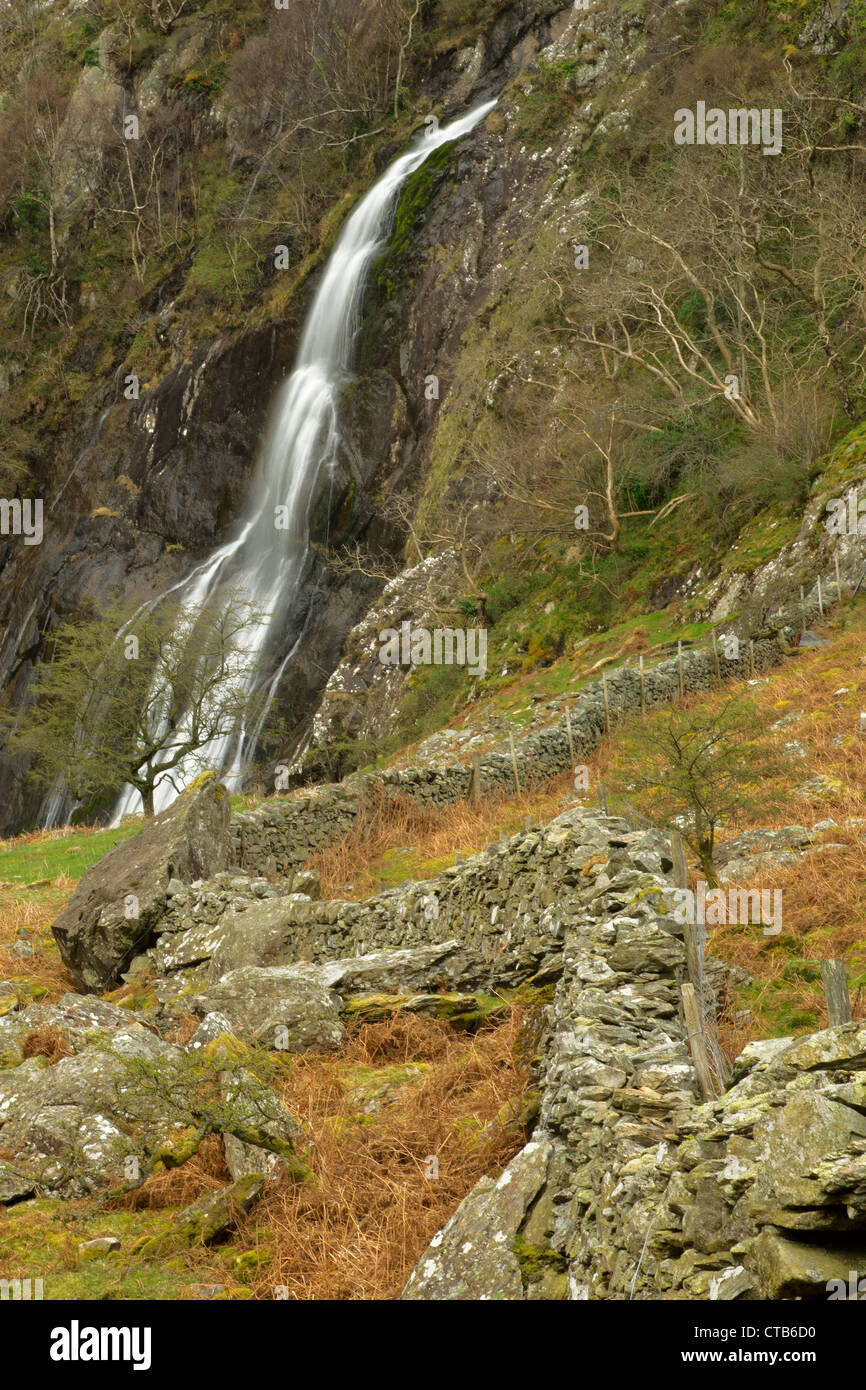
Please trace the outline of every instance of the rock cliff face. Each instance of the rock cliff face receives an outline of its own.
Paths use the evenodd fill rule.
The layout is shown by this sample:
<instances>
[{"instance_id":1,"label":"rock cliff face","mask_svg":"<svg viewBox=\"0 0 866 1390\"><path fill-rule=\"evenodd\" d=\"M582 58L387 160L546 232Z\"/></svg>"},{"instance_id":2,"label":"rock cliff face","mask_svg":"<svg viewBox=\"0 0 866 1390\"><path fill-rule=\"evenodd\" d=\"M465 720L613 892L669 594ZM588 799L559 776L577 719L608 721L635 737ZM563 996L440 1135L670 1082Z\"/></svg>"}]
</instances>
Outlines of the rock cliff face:
<instances>
[{"instance_id":1,"label":"rock cliff face","mask_svg":"<svg viewBox=\"0 0 866 1390\"><path fill-rule=\"evenodd\" d=\"M35 666L44 657L53 627L76 612L97 608L116 598L144 601L179 581L217 543L241 512L276 386L291 366L293 335L275 327L240 334L227 341L218 340L182 364L140 402L108 405L101 411L79 453L63 457L57 490L46 494L45 542L27 550L5 541L5 565L0 558L0 623L4 632L0 670L12 706L26 704ZM371 523L373 479L386 482L405 428L405 408L399 388L386 373L370 371L345 411L345 446L314 508L313 541L346 545ZM303 727L311 703L340 651L345 631L360 615L377 585L361 575L336 583L316 551L310 555L304 605L288 619L283 639L286 649L298 643L299 650L274 712L292 727ZM40 794L21 790L21 763L0 758L1 827L6 831L34 817Z\"/></svg>"},{"instance_id":2,"label":"rock cliff face","mask_svg":"<svg viewBox=\"0 0 866 1390\"><path fill-rule=\"evenodd\" d=\"M290 304L288 318L196 342L174 332L175 306L190 267L189 257L154 292L142 315L171 349L171 369L135 400L124 400L125 365L121 356L78 404L73 421L39 468L46 518L44 543L30 549L0 537L0 684L12 709L26 705L55 623L114 597L144 600L178 581L225 536L242 509L262 434L278 385L292 365L298 325L316 273ZM495 137L480 135L438 176L419 212L426 234L401 270L401 293L392 305L371 302L356 388L344 397L343 450L314 510L314 540L336 550L365 534L376 546L395 547L400 537L376 521L375 497L424 467L424 437L432 421L423 401L423 378L470 320L477 306L480 258L497 255L492 230L505 214L513 175L500 167ZM309 724L316 698L339 656L345 635L369 605L382 581L330 572L325 552L312 554L302 602L286 624L282 650L298 649L275 700L272 719L281 725L280 743L270 747L274 757L290 757ZM564 27L570 10L546 0L507 6L471 49L443 57L430 75L428 100L442 100L454 111L500 85ZM122 50L107 31L99 47L100 66L85 68L67 117L67 142L58 181L56 216L68 224L91 200L104 153L95 135L73 142L77 105L109 115L124 98ZM143 63L124 99L143 113L160 102L182 74L213 45L192 27L150 69ZM33 820L40 795L22 789L22 760L0 757L0 834ZM450 268L436 270L428 253L435 246ZM214 112L217 134L226 116ZM398 151L382 150L380 163Z\"/></svg>"},{"instance_id":3,"label":"rock cliff face","mask_svg":"<svg viewBox=\"0 0 866 1390\"><path fill-rule=\"evenodd\" d=\"M267 778L311 746L303 775L327 778L342 770L344 744L374 742L394 733L405 691L402 674L378 668L371 650L378 626L395 626L403 614L421 623L465 597L466 557L439 544L422 564L443 570L432 590L410 545L410 567L383 591L383 561L399 570L411 517L426 525L442 508L475 546L516 544L513 499L489 476L489 455L508 445L508 420L517 420L526 452L545 451L559 428L518 395L533 383L567 409L580 350L563 336L561 257L592 237L586 179L655 157L658 138L646 135L646 94L655 82L666 94L677 82L679 55L698 51L709 7L702 3L564 5L554 0L490 1L439 24L426 39L411 107L402 124L370 132L364 160L336 187L311 253L294 263L283 287L271 269L243 296L243 314L221 306L195 314L210 246L191 231L192 250L174 249L123 331L100 341L87 315L106 298L83 279L74 400L30 398L16 420L42 441L30 469L46 509L45 541L32 548L0 535L0 691L11 710L26 708L57 623L110 599L143 600L177 582L229 535L242 510L276 392L292 365L300 325L341 217L434 109L447 117L493 95L498 106L468 139L438 151L408 182L396 211L393 234L371 274L357 346L358 373L342 395L342 446L313 509L313 544L300 598L279 636L280 653L291 651L258 751ZM269 176L273 130L265 123L262 148L249 148L250 103L219 91L225 60L218 26L194 8L165 33L123 37L116 25L93 34L59 133L53 207L59 248L72 247L98 203L119 111L136 111L143 121L170 106L183 165L200 153L250 196ZM647 588L651 607L677 601L715 622L758 608L751 629L830 566L829 541L820 524L827 496L819 481L794 531L787 515L746 545L748 564L716 547L710 561L659 574ZM0 752L0 834L33 822L42 794L25 785L26 764ZM850 38L849 6L815 13L795 41L804 54L833 55ZM862 535L833 539L844 581L853 587L866 560ZM12 356L0 369L0 395L12 396L30 370ZM846 485L862 482L861 439L843 471ZM336 553L359 542L359 566L334 565ZM146 343L137 399L123 393ZM182 89L199 105L171 105ZM261 245L257 265L272 258L273 247Z\"/></svg>"},{"instance_id":4,"label":"rock cliff face","mask_svg":"<svg viewBox=\"0 0 866 1390\"><path fill-rule=\"evenodd\" d=\"M382 501L394 492L413 497L440 461L443 427L438 402L427 397L427 381L434 374L442 398L453 396L463 416L458 433L471 437L473 413L486 406L459 401L466 334L507 300L513 249L532 242L535 229L568 240L582 235L581 199L558 198L576 151L604 132L603 104L596 109L591 96L615 75L645 72L665 55L653 42L653 21L606 9L590 18L582 8L549 0L522 0L514 5L490 6L467 48L446 41L425 74L422 109L438 101L449 114L504 90L498 109L472 137L414 177L398 210L395 236L372 278L359 343L359 376L344 400L342 452L315 508L314 547L299 609L287 619L281 650L297 649L276 696L261 752L265 763L286 762L309 740L317 698L340 656L347 633L369 608L383 580L330 568L328 555L361 538L369 553L399 556L405 532L380 515ZM10 708L26 707L55 624L109 598L146 599L176 582L229 533L241 510L276 389L291 366L299 324L318 272L315 263L302 272L282 318L196 340L178 311L191 271L188 256L155 288L141 315L170 364L151 386L144 377L139 400L123 398L127 367L121 351L80 401L66 429L38 468L46 512L45 541L32 549L0 537L0 682ZM111 33L99 39L99 66L86 68L67 118L67 146L58 183L58 221L69 227L91 200L105 153L94 136L72 143L76 102L114 109L121 96L143 113L166 98L194 57L200 63L214 45L192 25L150 67L146 56L130 79ZM576 54L583 55L557 108L548 145L523 135L539 62L574 67ZM0 756L0 834L33 820L40 794L23 788L23 761ZM470 511L495 515L500 498L472 479L456 485ZM216 102L208 118L230 161L236 158L231 119ZM318 732L339 736L343 731L324 714ZM398 151L391 146L377 151L377 169ZM490 404L499 388L489 380Z\"/></svg>"}]
</instances>

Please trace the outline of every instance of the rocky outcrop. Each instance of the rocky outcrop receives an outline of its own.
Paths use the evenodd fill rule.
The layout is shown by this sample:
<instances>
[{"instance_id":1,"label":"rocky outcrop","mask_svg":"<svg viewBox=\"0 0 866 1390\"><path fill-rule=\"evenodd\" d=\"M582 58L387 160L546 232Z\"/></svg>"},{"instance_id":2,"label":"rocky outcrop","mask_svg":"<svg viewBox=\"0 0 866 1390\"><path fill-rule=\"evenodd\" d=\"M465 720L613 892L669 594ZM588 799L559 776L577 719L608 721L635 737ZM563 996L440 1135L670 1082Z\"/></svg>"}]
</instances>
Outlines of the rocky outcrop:
<instances>
[{"instance_id":1,"label":"rocky outcrop","mask_svg":"<svg viewBox=\"0 0 866 1390\"><path fill-rule=\"evenodd\" d=\"M52 927L65 964L87 990L111 988L136 953L145 949L152 938L154 927L165 911L171 892L224 868L229 858L229 802L225 788L210 777L191 785L171 808L160 814L131 839L120 844L85 873L71 901Z\"/></svg>"},{"instance_id":2,"label":"rocky outcrop","mask_svg":"<svg viewBox=\"0 0 866 1390\"><path fill-rule=\"evenodd\" d=\"M324 689L311 728L308 752L298 767L308 777L317 766L327 765L331 781L339 774L339 747L347 741L365 743L379 739L392 732L410 670L384 663L378 658L382 645L380 633L388 628L398 630L402 621L409 621L413 627L436 628L437 600L440 604L454 580L455 556L448 552L431 557L387 582L377 602L347 636L343 652Z\"/></svg>"},{"instance_id":3,"label":"rocky outcrop","mask_svg":"<svg viewBox=\"0 0 866 1390\"><path fill-rule=\"evenodd\" d=\"M158 1037L131 1011L116 1010L123 1018L88 1029L69 1028L69 1006L39 1011L40 1026L69 1032L77 1050L52 1065L40 1054L0 1071L0 1144L5 1158L0 1170L0 1188L6 1202L23 1199L37 1191L75 1197L107 1189L138 1186L157 1166L175 1167L194 1153L206 1134L224 1132L263 1154L258 1171L267 1171L266 1157L270 1152L290 1161L294 1171L303 1169L293 1148L300 1127L274 1094L242 1066L243 1049L236 1039L230 1071L217 1050L197 1057ZM38 1017L24 1010L19 1021L26 1031L35 1027Z\"/></svg>"},{"instance_id":4,"label":"rocky outcrop","mask_svg":"<svg viewBox=\"0 0 866 1390\"><path fill-rule=\"evenodd\" d=\"M260 967L248 965L227 973L211 986L204 996L193 996L190 1006L201 1013L217 1012L227 1018L233 1032L246 1039L288 1051L325 1050L338 1047L345 1033L340 1021L340 999L317 980L305 976L303 967Z\"/></svg>"}]
</instances>

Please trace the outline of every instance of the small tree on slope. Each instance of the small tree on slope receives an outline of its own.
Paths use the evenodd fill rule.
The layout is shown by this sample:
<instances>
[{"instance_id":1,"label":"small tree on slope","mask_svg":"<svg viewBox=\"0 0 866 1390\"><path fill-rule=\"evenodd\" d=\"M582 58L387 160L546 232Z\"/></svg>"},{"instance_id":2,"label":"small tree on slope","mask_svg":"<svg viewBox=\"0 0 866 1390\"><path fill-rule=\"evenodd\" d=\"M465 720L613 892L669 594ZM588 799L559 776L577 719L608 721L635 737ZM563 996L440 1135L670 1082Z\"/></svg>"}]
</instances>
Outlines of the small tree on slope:
<instances>
[{"instance_id":1,"label":"small tree on slope","mask_svg":"<svg viewBox=\"0 0 866 1390\"><path fill-rule=\"evenodd\" d=\"M208 744L234 733L242 717L255 721L246 679L248 660L244 655L244 639L263 615L244 599L233 595L219 609L187 608L163 602L132 617L119 609L65 624L53 638L54 656L41 667L37 682L35 703L25 716L6 716L8 750L34 756L33 777L50 785L60 785L81 804L113 792L127 782L140 793L146 814L153 814L155 785L166 776L172 780L182 762L185 777L206 767Z\"/></svg>"}]
</instances>

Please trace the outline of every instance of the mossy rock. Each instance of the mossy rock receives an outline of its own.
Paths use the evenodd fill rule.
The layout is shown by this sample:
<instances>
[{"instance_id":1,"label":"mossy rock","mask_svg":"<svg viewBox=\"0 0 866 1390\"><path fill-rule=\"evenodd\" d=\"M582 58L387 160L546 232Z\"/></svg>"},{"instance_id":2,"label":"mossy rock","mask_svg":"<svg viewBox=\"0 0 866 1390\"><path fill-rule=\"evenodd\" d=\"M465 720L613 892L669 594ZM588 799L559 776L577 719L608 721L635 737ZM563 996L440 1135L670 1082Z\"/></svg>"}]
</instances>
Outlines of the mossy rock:
<instances>
[{"instance_id":1,"label":"mossy rock","mask_svg":"<svg viewBox=\"0 0 866 1390\"><path fill-rule=\"evenodd\" d=\"M0 1017L12 1012L23 1005L43 998L49 994L49 988L37 983L23 976L0 980Z\"/></svg>"},{"instance_id":2,"label":"mossy rock","mask_svg":"<svg viewBox=\"0 0 866 1390\"><path fill-rule=\"evenodd\" d=\"M510 1098L500 1109L495 1118L494 1124L503 1128L514 1127L529 1129L533 1126L539 1115L541 1106L541 1093L536 1089L529 1089L521 1095Z\"/></svg>"},{"instance_id":3,"label":"mossy rock","mask_svg":"<svg viewBox=\"0 0 866 1390\"><path fill-rule=\"evenodd\" d=\"M252 1055L252 1050L233 1034L224 1032L206 1044L203 1054L208 1060L231 1061L241 1061L248 1060Z\"/></svg>"},{"instance_id":4,"label":"mossy rock","mask_svg":"<svg viewBox=\"0 0 866 1390\"><path fill-rule=\"evenodd\" d=\"M146 1259L155 1258L169 1251L212 1243L227 1232L234 1222L239 1211L246 1213L260 1196L265 1180L260 1174L249 1174L242 1177L230 1186L205 1195L182 1210L164 1233L139 1240L133 1247L133 1253Z\"/></svg>"},{"instance_id":5,"label":"mossy rock","mask_svg":"<svg viewBox=\"0 0 866 1390\"><path fill-rule=\"evenodd\" d=\"M528 1241L520 1231L515 1237L512 1247L518 1262L524 1287L544 1281L552 1274L555 1280L563 1280L563 1289L559 1297L564 1297L564 1284L567 1268L567 1261L565 1256L548 1247L537 1245Z\"/></svg>"},{"instance_id":6,"label":"mossy rock","mask_svg":"<svg viewBox=\"0 0 866 1390\"><path fill-rule=\"evenodd\" d=\"M365 1023L385 1021L401 1011L425 1014L463 1028L473 1028L509 1007L504 999L478 993L466 994L453 992L438 994L394 994L376 993L343 998L343 1011L346 1016Z\"/></svg>"}]
</instances>

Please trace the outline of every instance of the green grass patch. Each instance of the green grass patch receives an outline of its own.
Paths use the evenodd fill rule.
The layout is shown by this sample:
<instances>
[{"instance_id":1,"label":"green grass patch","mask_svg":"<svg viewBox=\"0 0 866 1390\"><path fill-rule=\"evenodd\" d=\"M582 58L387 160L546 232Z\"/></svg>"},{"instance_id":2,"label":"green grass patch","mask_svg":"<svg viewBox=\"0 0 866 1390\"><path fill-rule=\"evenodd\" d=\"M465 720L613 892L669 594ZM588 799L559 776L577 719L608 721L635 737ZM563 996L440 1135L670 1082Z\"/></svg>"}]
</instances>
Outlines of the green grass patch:
<instances>
[{"instance_id":1,"label":"green grass patch","mask_svg":"<svg viewBox=\"0 0 866 1390\"><path fill-rule=\"evenodd\" d=\"M130 823L111 830L72 833L64 836L51 838L49 834L22 842L6 841L0 853L0 883L8 885L28 885L43 881L52 882L62 874L74 880L81 878L85 871L117 845L137 833L142 828L141 823Z\"/></svg>"},{"instance_id":2,"label":"green grass patch","mask_svg":"<svg viewBox=\"0 0 866 1390\"><path fill-rule=\"evenodd\" d=\"M136 1241L160 1233L165 1227L169 1211L125 1211L101 1212L80 1203L43 1198L20 1203L6 1210L0 1232L0 1278L42 1278L45 1301L177 1300L193 1285L207 1280L193 1258L148 1260L131 1253ZM84 1260L78 1253L78 1245L99 1236L114 1236L122 1243L119 1252Z\"/></svg>"}]
</instances>

